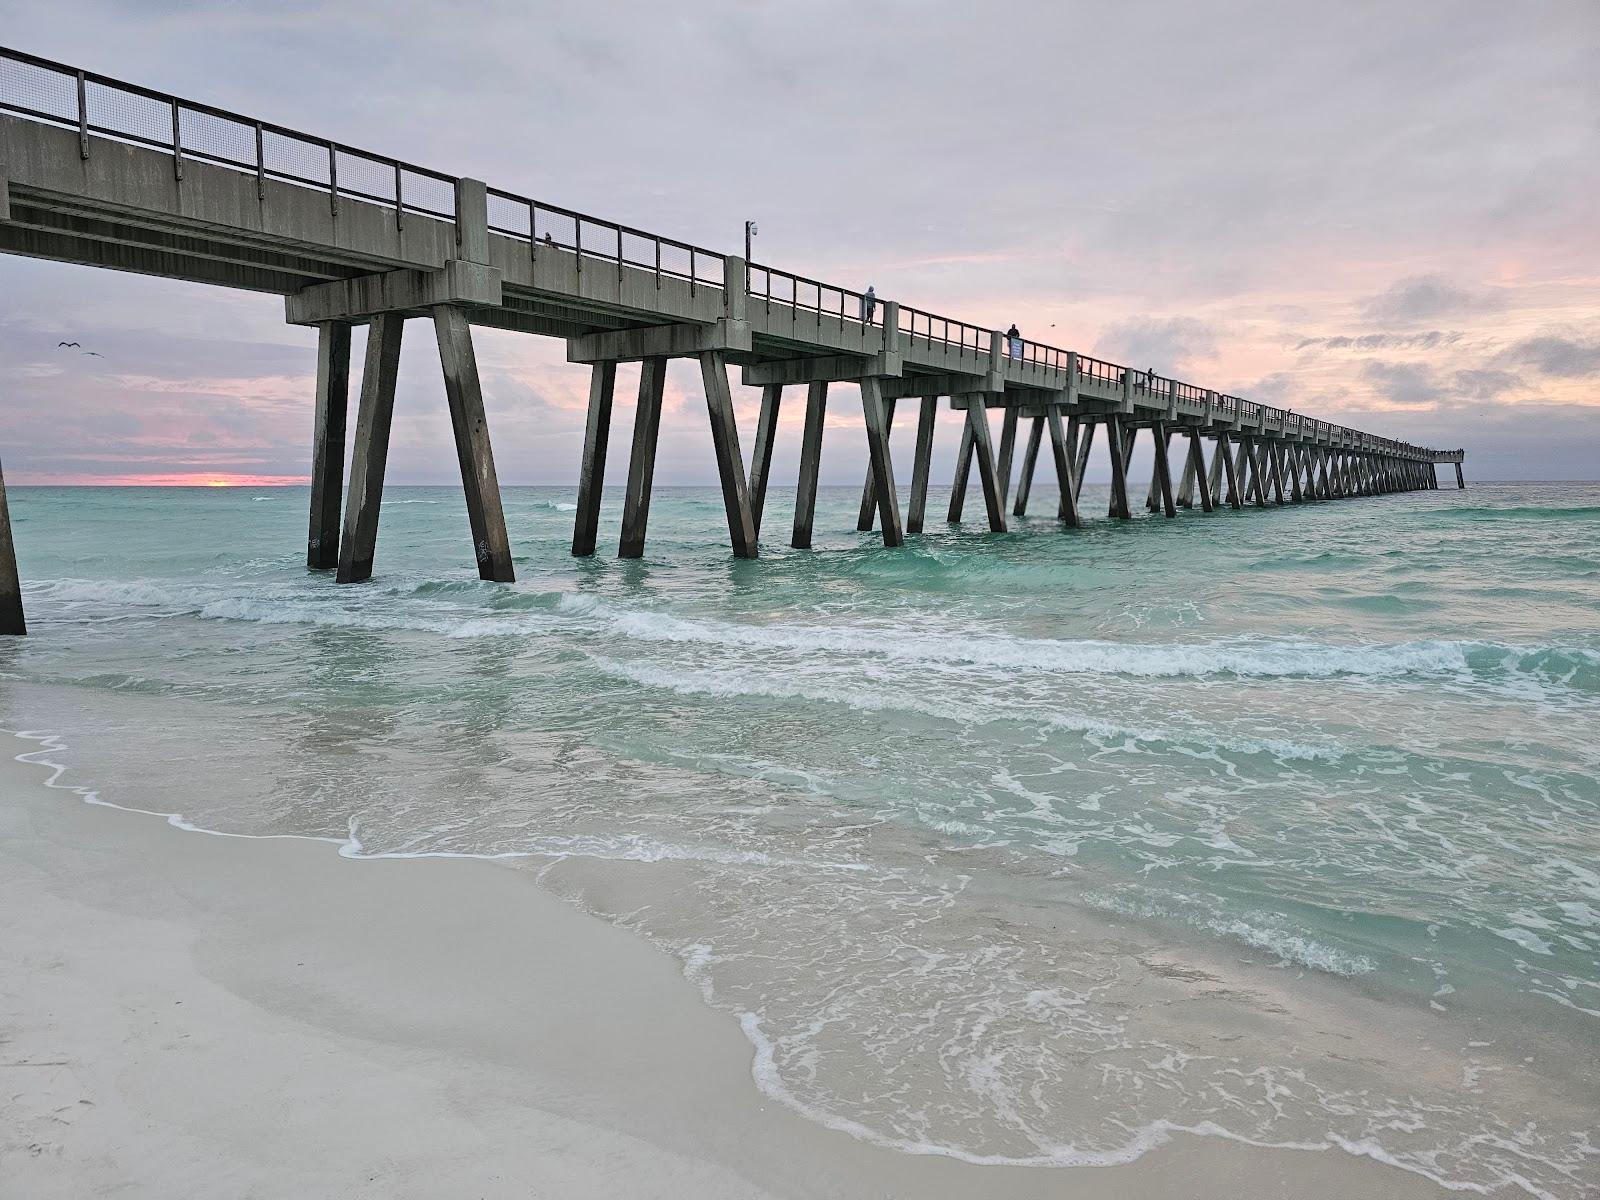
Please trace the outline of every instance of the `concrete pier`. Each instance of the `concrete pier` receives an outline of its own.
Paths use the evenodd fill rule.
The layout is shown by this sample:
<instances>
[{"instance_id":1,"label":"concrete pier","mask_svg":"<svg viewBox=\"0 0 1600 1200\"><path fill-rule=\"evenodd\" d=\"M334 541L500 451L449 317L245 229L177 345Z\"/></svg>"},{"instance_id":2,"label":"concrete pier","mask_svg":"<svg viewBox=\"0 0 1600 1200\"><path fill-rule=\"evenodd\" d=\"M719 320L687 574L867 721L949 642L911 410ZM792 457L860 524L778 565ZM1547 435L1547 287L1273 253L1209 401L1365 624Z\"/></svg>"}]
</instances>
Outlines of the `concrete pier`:
<instances>
[{"instance_id":1,"label":"concrete pier","mask_svg":"<svg viewBox=\"0 0 1600 1200\"><path fill-rule=\"evenodd\" d=\"M571 552L596 551L617 363L643 364L618 554L643 554L667 362L694 358L700 370L733 555L757 557L784 388L808 388L791 545L812 545L822 428L831 383L860 388L869 459L857 525L879 525L887 548L924 529L934 426L941 403L964 415L948 519L960 523L975 458L990 531L1007 529L1007 510L1025 517L1046 437L1057 474L1061 526L1081 525L1081 491L1097 429L1104 427L1112 475L1111 517L1131 520L1129 466L1138 430L1149 429L1157 451L1146 504L1171 519L1182 509L1280 505L1437 487L1436 463L1452 463L1464 489L1463 451L1420 447L942 316L890 299L869 308L860 292L377 154L11 50L0 52L0 252L283 296L286 320L316 330L318 370L312 417L307 565L350 583L371 577L403 322L428 316L435 326L478 571L484 579L511 580L513 571L471 330L474 325L564 340L568 361L589 370L589 396ZM908 510L902 527L889 434L898 401L919 404ZM349 480L342 479L352 326L369 327ZM762 392L748 472L741 452L729 368ZM188 145L132 116L151 104L212 131L210 146ZM14 632L22 627L9 553L0 564L0 604L12 603ZM1176 487L1167 448L1189 439ZM1030 421L1025 451L1013 474L1018 427ZM1000 409L999 449L991 445L988 409ZM1215 441L1208 470L1202 439Z\"/></svg>"}]
</instances>

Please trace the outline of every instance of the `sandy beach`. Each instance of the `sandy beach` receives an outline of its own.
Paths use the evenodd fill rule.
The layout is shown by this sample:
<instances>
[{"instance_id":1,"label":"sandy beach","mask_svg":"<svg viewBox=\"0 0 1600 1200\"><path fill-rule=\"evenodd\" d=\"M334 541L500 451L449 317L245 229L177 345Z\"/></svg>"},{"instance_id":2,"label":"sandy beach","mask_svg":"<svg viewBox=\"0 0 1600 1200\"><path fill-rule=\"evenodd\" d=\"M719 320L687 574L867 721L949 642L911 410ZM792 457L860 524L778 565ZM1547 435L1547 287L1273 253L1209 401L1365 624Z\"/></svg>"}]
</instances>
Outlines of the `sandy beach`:
<instances>
[{"instance_id":1,"label":"sandy beach","mask_svg":"<svg viewBox=\"0 0 1600 1200\"><path fill-rule=\"evenodd\" d=\"M1273 1150L1183 1135L1125 1167L1068 1169L981 1167L946 1157L896 1154L818 1125L765 1098L751 1079L752 1049L732 1021L707 1009L672 960L638 939L543 894L526 871L473 860L350 860L320 842L205 836L44 786L50 770L12 757L39 747L8 735L0 776L0 903L10 915L0 940L0 1193L9 1199L95 1196L594 1197L1275 1197L1443 1195L1423 1179L1346 1153Z\"/></svg>"}]
</instances>

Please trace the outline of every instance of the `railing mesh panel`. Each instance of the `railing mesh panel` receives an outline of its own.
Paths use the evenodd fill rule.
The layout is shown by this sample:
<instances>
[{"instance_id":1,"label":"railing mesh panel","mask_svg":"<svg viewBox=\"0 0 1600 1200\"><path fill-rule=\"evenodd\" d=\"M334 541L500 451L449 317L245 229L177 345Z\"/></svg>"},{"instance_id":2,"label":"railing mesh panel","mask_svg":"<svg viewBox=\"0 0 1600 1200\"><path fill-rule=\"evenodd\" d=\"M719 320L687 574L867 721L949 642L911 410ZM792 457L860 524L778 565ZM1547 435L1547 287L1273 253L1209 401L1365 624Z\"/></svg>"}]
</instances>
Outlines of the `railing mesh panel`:
<instances>
[{"instance_id":1,"label":"railing mesh panel","mask_svg":"<svg viewBox=\"0 0 1600 1200\"><path fill-rule=\"evenodd\" d=\"M455 211L455 198L454 185L449 181L408 169L402 171L403 196L406 207L453 219Z\"/></svg>"},{"instance_id":2,"label":"railing mesh panel","mask_svg":"<svg viewBox=\"0 0 1600 1200\"><path fill-rule=\"evenodd\" d=\"M180 117L185 152L209 157L235 165L254 167L256 163L255 129L251 124L205 112L181 110Z\"/></svg>"},{"instance_id":3,"label":"railing mesh panel","mask_svg":"<svg viewBox=\"0 0 1600 1200\"><path fill-rule=\"evenodd\" d=\"M267 129L263 135L265 168L268 173L298 181L315 184L325 187L329 185L329 154L327 146Z\"/></svg>"},{"instance_id":4,"label":"railing mesh panel","mask_svg":"<svg viewBox=\"0 0 1600 1200\"><path fill-rule=\"evenodd\" d=\"M337 154L338 185L342 193L390 203L394 202L395 184L395 171L392 163L380 161L359 153L341 150Z\"/></svg>"},{"instance_id":5,"label":"railing mesh panel","mask_svg":"<svg viewBox=\"0 0 1600 1200\"><path fill-rule=\"evenodd\" d=\"M0 59L0 101L76 124L78 113L75 75L10 59Z\"/></svg>"},{"instance_id":6,"label":"railing mesh panel","mask_svg":"<svg viewBox=\"0 0 1600 1200\"><path fill-rule=\"evenodd\" d=\"M92 129L163 146L170 146L172 142L172 112L170 104L156 99L90 81L85 85L85 106L88 123Z\"/></svg>"},{"instance_id":7,"label":"railing mesh panel","mask_svg":"<svg viewBox=\"0 0 1600 1200\"><path fill-rule=\"evenodd\" d=\"M490 192L487 198L488 220L490 228L499 232L517 235L525 238L530 236L530 209L528 203Z\"/></svg>"}]
</instances>

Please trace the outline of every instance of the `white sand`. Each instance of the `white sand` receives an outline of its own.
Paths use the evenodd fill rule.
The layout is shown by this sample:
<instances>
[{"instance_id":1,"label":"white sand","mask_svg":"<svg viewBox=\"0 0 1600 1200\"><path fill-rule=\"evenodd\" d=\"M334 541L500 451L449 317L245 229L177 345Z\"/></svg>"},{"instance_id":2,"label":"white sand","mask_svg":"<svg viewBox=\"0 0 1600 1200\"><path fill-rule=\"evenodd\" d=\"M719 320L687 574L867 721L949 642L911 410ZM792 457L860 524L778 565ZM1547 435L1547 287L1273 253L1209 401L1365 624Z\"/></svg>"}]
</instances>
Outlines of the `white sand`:
<instances>
[{"instance_id":1,"label":"white sand","mask_svg":"<svg viewBox=\"0 0 1600 1200\"><path fill-rule=\"evenodd\" d=\"M1252 1198L1444 1195L1421 1178L1339 1152L1270 1151L1212 1139L1181 1137L1123 1168L980 1168L948 1157L895 1154L822 1127L763 1097L751 1078L752 1049L731 1020L707 1008L667 955L540 892L527 872L471 860L347 860L319 842L215 837L178 830L156 818L83 803L70 792L45 788L47 769L11 759L38 746L0 733L0 1198L199 1197L888 1197Z\"/></svg>"}]
</instances>

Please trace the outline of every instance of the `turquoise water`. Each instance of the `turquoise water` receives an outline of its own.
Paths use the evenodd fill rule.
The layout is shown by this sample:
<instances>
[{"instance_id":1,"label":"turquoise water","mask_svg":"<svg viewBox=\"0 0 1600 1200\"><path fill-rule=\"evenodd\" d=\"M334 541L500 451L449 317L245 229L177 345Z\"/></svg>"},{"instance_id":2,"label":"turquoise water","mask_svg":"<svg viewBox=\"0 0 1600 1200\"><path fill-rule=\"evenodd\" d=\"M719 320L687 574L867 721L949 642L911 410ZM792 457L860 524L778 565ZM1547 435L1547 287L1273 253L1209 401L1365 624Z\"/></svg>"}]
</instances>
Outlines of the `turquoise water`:
<instances>
[{"instance_id":1,"label":"turquoise water","mask_svg":"<svg viewBox=\"0 0 1600 1200\"><path fill-rule=\"evenodd\" d=\"M480 584L457 491L391 489L372 583L347 589L303 570L304 490L14 489L12 503L32 635L0 647L0 716L9 727L58 734L61 758L104 799L232 833L326 836L353 853L508 855L577 903L651 936L751 1038L760 1086L815 1118L892 1146L996 1162L1123 1162L1176 1130L1371 1154L1457 1186L1568 1198L1600 1187L1600 484L1505 484L1268 510L1105 522L1065 534L1040 515L999 536L942 523L896 552L853 530L857 489L824 491L814 553L786 549L790 496L773 491L761 561L733 561L714 491L658 491L647 560L571 560L569 489L507 489L518 584ZM612 496L601 548L618 529Z\"/></svg>"}]
</instances>

